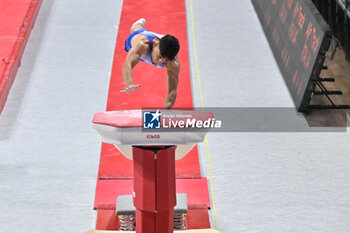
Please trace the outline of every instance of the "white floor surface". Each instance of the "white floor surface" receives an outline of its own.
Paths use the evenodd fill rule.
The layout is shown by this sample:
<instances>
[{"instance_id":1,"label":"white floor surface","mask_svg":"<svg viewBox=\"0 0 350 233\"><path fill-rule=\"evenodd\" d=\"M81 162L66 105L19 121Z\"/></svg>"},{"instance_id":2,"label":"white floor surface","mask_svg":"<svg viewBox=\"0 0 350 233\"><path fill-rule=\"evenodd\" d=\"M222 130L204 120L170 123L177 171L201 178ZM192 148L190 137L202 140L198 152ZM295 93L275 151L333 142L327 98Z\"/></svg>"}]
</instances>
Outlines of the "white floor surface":
<instances>
[{"instance_id":1,"label":"white floor surface","mask_svg":"<svg viewBox=\"0 0 350 233\"><path fill-rule=\"evenodd\" d=\"M83 0L45 0L24 54L23 60L4 110L0 116L0 232L23 233L83 233L95 227L96 214L93 208L101 142L99 136L91 127L91 120L94 112L105 110L109 80L121 10L122 0L101 1ZM213 187L209 186L210 195L215 197L215 208L210 211L211 226L225 233L348 233L350 228L350 135L346 133L302 133L232 132L228 133L210 133L208 137L210 164L205 142L199 146L202 176L207 176ZM204 107L293 107L293 103L264 35L257 17L250 1L232 1L186 0L190 64L191 70L193 98L196 107L202 107L196 66L192 26L191 7L193 11L196 49Z\"/></svg>"}]
</instances>

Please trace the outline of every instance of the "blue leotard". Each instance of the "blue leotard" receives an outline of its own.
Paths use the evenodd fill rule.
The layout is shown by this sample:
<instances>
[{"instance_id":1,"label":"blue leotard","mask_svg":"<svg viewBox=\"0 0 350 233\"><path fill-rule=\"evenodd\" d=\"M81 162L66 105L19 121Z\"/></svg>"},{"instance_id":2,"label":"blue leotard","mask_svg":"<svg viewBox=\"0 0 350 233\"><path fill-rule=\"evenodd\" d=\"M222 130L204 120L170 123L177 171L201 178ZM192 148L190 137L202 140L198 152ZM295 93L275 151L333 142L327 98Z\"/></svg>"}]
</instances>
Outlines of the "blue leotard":
<instances>
[{"instance_id":1,"label":"blue leotard","mask_svg":"<svg viewBox=\"0 0 350 233\"><path fill-rule=\"evenodd\" d=\"M164 36L157 33L151 32L145 29L140 29L135 31L133 33L129 35L125 42L125 51L127 51L128 53L132 46L132 42L131 44L132 38L136 35L141 34L145 36L149 41L149 48L147 54L143 56L141 56L141 61L145 62L152 65L159 67L164 67L165 63L166 62L159 64L154 64L152 61L151 57L151 53L153 45L153 38L156 37L160 39Z\"/></svg>"}]
</instances>

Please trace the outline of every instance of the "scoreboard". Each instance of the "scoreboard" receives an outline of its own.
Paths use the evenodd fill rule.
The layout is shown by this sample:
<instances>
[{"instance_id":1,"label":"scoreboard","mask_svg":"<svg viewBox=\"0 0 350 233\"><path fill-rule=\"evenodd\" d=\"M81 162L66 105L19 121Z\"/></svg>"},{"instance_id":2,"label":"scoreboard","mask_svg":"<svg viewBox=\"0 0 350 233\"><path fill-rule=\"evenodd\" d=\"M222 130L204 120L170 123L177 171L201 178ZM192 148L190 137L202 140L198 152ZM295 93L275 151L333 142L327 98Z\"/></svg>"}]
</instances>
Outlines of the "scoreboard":
<instances>
[{"instance_id":1,"label":"scoreboard","mask_svg":"<svg viewBox=\"0 0 350 233\"><path fill-rule=\"evenodd\" d=\"M331 30L311 0L251 0L254 6L277 63L290 92L298 111L306 111L316 84L316 80L320 73L325 59L325 55L329 48L332 36Z\"/></svg>"}]
</instances>

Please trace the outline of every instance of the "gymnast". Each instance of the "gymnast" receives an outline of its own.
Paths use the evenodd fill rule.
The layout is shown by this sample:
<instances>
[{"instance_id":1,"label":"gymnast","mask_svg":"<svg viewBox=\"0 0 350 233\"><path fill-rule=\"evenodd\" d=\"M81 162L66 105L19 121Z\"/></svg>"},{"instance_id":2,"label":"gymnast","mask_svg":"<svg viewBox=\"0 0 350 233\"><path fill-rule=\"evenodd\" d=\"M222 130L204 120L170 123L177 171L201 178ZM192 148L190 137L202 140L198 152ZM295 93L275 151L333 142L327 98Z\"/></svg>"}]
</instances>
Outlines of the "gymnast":
<instances>
[{"instance_id":1,"label":"gymnast","mask_svg":"<svg viewBox=\"0 0 350 233\"><path fill-rule=\"evenodd\" d=\"M140 60L151 65L167 69L167 94L164 105L164 109L171 109L176 101L177 89L180 67L180 62L177 55L180 47L178 39L170 35L161 35L157 33L148 31L144 28L146 21L143 17L132 25L129 36L125 42L125 49L128 53L122 71L125 88L120 92L130 93L138 89L142 85L138 84L134 84L132 77L132 69L137 65Z\"/></svg>"}]
</instances>

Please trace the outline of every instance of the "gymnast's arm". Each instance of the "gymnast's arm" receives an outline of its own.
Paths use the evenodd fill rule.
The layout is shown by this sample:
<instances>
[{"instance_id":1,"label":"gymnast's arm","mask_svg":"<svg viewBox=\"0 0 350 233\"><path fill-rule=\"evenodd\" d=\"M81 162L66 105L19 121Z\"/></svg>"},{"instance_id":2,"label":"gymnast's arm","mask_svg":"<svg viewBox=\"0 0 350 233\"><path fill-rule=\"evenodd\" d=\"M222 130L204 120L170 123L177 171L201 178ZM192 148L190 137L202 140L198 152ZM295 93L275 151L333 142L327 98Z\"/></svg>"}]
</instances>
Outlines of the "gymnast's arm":
<instances>
[{"instance_id":1,"label":"gymnast's arm","mask_svg":"<svg viewBox=\"0 0 350 233\"><path fill-rule=\"evenodd\" d=\"M175 103L176 98L177 94L177 88L179 76L180 68L180 62L178 57L176 56L173 61L169 61L166 63L167 73L167 88L168 90L164 105L164 109L171 109Z\"/></svg>"},{"instance_id":2,"label":"gymnast's arm","mask_svg":"<svg viewBox=\"0 0 350 233\"><path fill-rule=\"evenodd\" d=\"M148 44L146 44L142 41L138 41L138 42L134 44L128 53L122 70L123 78L124 83L126 87L124 91L121 92L124 92L129 93L135 90L142 85L134 85L132 78L132 69L137 65L141 58L143 52L148 49Z\"/></svg>"}]
</instances>

